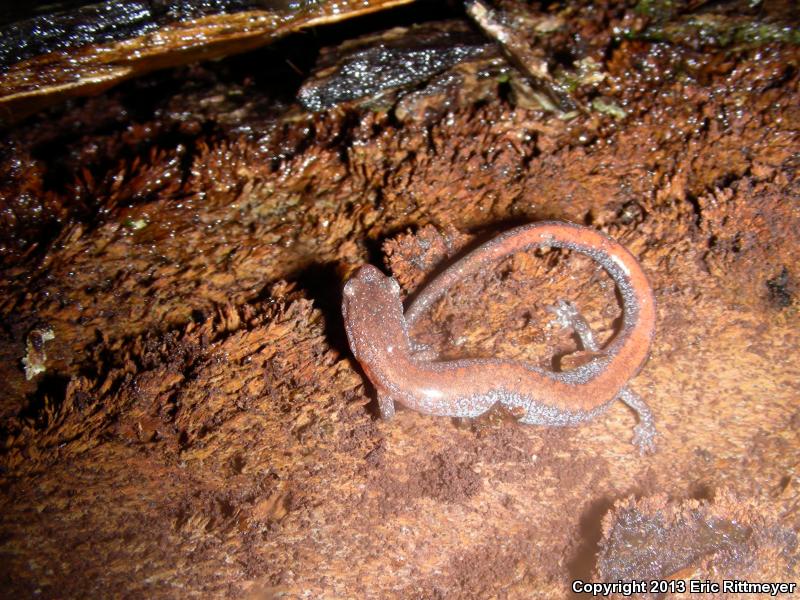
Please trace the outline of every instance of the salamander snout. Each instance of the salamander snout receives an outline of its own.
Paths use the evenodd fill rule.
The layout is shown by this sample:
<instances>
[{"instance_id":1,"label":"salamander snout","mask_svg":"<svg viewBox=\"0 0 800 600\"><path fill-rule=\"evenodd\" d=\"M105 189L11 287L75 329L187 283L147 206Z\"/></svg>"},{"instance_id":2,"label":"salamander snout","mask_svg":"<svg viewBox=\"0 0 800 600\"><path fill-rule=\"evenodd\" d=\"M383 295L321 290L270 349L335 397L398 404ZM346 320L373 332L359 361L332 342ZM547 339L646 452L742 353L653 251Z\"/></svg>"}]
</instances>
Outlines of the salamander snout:
<instances>
[{"instance_id":1,"label":"salamander snout","mask_svg":"<svg viewBox=\"0 0 800 600\"><path fill-rule=\"evenodd\" d=\"M399 298L400 292L400 286L394 279L385 275L377 268L370 264L366 264L359 268L353 276L349 279L344 288L344 296L351 297L366 295L374 300L376 296L389 295Z\"/></svg>"}]
</instances>

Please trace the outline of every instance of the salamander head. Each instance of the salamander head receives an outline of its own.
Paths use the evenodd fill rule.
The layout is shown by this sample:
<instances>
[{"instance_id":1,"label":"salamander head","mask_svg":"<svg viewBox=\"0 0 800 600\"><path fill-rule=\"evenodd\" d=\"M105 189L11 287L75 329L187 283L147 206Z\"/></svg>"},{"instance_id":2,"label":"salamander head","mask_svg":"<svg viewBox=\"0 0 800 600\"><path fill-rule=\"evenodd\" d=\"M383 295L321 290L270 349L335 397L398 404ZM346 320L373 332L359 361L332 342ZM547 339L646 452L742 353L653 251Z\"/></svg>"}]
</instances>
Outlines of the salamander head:
<instances>
[{"instance_id":1,"label":"salamander head","mask_svg":"<svg viewBox=\"0 0 800 600\"><path fill-rule=\"evenodd\" d=\"M393 278L385 276L382 272L372 265L363 265L344 286L342 310L350 346L354 354L374 383L374 375L410 357L410 344L406 322L404 317L399 285Z\"/></svg>"}]
</instances>

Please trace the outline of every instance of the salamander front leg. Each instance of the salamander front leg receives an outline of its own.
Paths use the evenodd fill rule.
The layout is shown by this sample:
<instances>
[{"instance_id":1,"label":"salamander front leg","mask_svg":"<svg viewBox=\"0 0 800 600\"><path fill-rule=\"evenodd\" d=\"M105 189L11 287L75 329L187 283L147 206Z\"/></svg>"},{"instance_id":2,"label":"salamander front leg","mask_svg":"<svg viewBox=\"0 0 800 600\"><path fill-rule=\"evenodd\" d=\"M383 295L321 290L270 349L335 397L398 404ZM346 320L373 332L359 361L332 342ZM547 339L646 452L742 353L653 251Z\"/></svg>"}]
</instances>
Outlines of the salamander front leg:
<instances>
[{"instance_id":1,"label":"salamander front leg","mask_svg":"<svg viewBox=\"0 0 800 600\"><path fill-rule=\"evenodd\" d=\"M639 424L635 427L633 442L639 449L641 454L653 454L656 450L655 438L657 434L655 426L655 420L652 412L646 403L637 394L626 388L622 388L618 396L623 402L637 413Z\"/></svg>"},{"instance_id":2,"label":"salamander front leg","mask_svg":"<svg viewBox=\"0 0 800 600\"><path fill-rule=\"evenodd\" d=\"M395 406L394 402L387 392L379 389L377 392L379 408L382 419L388 420L394 417L395 413Z\"/></svg>"}]
</instances>

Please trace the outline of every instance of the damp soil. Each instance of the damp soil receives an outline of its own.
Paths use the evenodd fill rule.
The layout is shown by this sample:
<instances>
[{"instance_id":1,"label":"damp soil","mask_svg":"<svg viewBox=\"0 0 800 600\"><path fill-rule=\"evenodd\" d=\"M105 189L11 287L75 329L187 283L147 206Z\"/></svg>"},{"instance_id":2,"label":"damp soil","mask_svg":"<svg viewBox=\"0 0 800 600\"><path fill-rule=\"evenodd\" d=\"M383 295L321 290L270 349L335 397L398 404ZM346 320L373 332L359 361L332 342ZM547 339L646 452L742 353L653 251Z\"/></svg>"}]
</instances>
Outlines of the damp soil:
<instances>
[{"instance_id":1,"label":"damp soil","mask_svg":"<svg viewBox=\"0 0 800 600\"><path fill-rule=\"evenodd\" d=\"M505 5L505 24L548 64L548 86L570 96L575 111L551 105L525 69L459 11L399 29L372 20L296 35L250 54L149 74L98 95L64 102L0 132L0 502L0 586L9 597L570 598L573 580L728 579L798 582L800 419L800 84L800 50L785 29L796 15L781 3L641 4ZM658 451L642 457L631 443L636 417L621 402L589 424L573 428L525 426L498 407L474 421L424 416L401 408L391 422L379 419L374 391L347 347L339 306L343 281L366 261L397 277L405 297L466 250L511 226L543 219L565 220L604 230L638 256L655 290L659 322L649 362L630 384L656 414ZM621 310L612 282L590 259L569 252L543 251L519 254L455 286L413 333L445 357L499 356L557 370L582 350L573 335L556 327L547 308L563 298L576 304L604 343L615 336ZM346 77L365 55L398 72L349 97ZM311 90L326 103L304 106L300 90Z\"/></svg>"}]
</instances>

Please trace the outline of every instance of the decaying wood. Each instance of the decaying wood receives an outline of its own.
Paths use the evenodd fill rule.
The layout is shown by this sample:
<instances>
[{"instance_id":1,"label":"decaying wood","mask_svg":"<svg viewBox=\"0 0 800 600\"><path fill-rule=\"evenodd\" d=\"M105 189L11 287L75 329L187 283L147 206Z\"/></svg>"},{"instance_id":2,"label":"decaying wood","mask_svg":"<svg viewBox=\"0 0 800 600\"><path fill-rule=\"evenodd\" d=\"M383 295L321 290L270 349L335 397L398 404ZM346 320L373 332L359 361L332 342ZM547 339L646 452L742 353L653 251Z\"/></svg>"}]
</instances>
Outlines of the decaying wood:
<instances>
[{"instance_id":1,"label":"decaying wood","mask_svg":"<svg viewBox=\"0 0 800 600\"><path fill-rule=\"evenodd\" d=\"M170 19L168 14L158 18L153 9L159 3L119 2L98 3L97 8L83 18L108 19L108 13L120 20L130 21L129 12L146 12L135 17L142 22L132 33L112 22L102 25L103 35L94 40L77 35L82 26L68 13L33 18L25 22L9 24L1 31L7 43L20 43L19 32L33 38L45 35L63 38L54 41L54 49L14 60L15 50L9 49L6 64L0 64L0 122L14 122L66 97L98 93L126 79L152 71L202 60L210 60L257 48L295 31L359 16L407 3L412 0L337 0L329 2L288 3L268 0L244 10L227 11L223 2L213 11L199 2L193 11L191 4L177 5L182 18Z\"/></svg>"},{"instance_id":2,"label":"decaying wood","mask_svg":"<svg viewBox=\"0 0 800 600\"><path fill-rule=\"evenodd\" d=\"M671 502L663 495L636 501L628 499L615 506L603 520L603 534L595 579L599 581L630 581L634 580L686 582L686 592L692 592L687 580L718 584L718 591L723 592L722 580L753 582L788 582L786 573L792 572L797 542L797 532L787 526L775 503L763 501L757 498L741 499L722 491L713 498L701 501L689 499L679 503ZM697 589L690 597L708 596L711 586ZM716 593L725 596L736 594Z\"/></svg>"},{"instance_id":3,"label":"decaying wood","mask_svg":"<svg viewBox=\"0 0 800 600\"><path fill-rule=\"evenodd\" d=\"M614 37L613 33L644 17L630 9L562 13L553 46L581 41L581 60L589 56L601 69L570 92L589 110L568 117L524 101L508 67L482 59L463 63L374 103L361 98L312 115L251 80L246 65L266 62L258 54L204 67L178 70L127 83L103 95L60 108L6 131L0 168L3 204L0 353L3 509L0 513L0 583L14 595L47 597L188 597L565 598L573 581L621 576L770 578L797 582L800 491L795 474L800 449L800 330L797 149L800 143L800 51L793 45L703 47ZM339 311L341 282L357 265L369 261L394 273L407 295L469 245L512 224L544 218L566 219L607 231L639 257L656 290L659 320L652 356L631 387L651 403L659 428L658 453L643 459L630 443L635 416L620 403L586 427L559 429L523 426L501 410L470 423L399 411L393 421L379 421L374 396L347 347ZM546 307L563 298L576 303L604 342L613 335L620 309L611 280L589 260L574 254L552 251L519 255L455 287L414 334L446 356L506 356L554 369L580 348L572 335L554 326ZM22 360L30 332L48 329L43 372L27 381ZM133 112L129 98L145 89L161 91ZM641 559L639 572L623 571L629 557Z\"/></svg>"}]
</instances>

